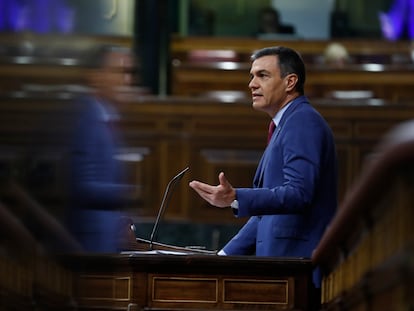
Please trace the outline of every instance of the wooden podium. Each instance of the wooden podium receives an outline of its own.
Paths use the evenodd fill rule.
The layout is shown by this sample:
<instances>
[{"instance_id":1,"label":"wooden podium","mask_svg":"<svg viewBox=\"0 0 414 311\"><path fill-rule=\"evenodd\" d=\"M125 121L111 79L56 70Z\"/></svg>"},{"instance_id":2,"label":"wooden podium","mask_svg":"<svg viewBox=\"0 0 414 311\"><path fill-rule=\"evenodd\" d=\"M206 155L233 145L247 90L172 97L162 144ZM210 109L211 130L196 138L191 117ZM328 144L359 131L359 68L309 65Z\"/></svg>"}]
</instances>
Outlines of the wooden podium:
<instances>
[{"instance_id":1,"label":"wooden podium","mask_svg":"<svg viewBox=\"0 0 414 311\"><path fill-rule=\"evenodd\" d=\"M79 310L237 310L309 310L311 305L312 273L312 265L310 260L297 258L283 258L240 256L222 256L170 250L155 250L151 251L133 251L115 255L87 255L66 257L65 262L74 273L74 298Z\"/></svg>"}]
</instances>

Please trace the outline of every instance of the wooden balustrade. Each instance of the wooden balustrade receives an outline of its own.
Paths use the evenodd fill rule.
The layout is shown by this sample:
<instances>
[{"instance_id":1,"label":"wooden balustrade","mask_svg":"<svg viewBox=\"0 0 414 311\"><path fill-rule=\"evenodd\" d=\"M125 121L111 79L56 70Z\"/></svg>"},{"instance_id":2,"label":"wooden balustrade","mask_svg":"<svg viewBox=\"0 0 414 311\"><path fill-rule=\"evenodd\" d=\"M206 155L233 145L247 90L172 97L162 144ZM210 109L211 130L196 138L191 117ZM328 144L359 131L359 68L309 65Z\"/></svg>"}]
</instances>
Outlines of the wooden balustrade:
<instances>
[{"instance_id":1,"label":"wooden balustrade","mask_svg":"<svg viewBox=\"0 0 414 311\"><path fill-rule=\"evenodd\" d=\"M323 310L335 310L339 307L343 310L409 310L414 302L412 294L412 284L414 280L413 241L414 231L411 221L414 216L412 207L414 202L413 190L414 184L413 172L414 146L414 124L410 121L393 130L376 150L376 152L362 169L359 177L351 187L340 205L336 215L328 227L312 257L314 263L320 265L324 271L322 298Z\"/></svg>"}]
</instances>

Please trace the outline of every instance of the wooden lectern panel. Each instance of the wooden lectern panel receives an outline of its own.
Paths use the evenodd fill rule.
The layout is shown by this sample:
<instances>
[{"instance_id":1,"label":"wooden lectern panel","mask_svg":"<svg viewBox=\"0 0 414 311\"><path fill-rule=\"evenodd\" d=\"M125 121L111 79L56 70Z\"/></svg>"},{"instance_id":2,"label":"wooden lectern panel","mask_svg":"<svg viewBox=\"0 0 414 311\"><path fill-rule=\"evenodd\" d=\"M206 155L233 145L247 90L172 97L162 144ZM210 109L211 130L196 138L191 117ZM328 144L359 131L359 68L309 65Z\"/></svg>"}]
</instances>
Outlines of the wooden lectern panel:
<instances>
[{"instance_id":1,"label":"wooden lectern panel","mask_svg":"<svg viewBox=\"0 0 414 311\"><path fill-rule=\"evenodd\" d=\"M297 310L307 310L311 309L312 293L312 265L309 259L242 256L221 256L193 253L154 251L129 252L125 254L109 256L77 256L68 258L67 263L74 271L75 299L80 310L89 310L96 309L109 310L133 308L139 310Z\"/></svg>"}]
</instances>

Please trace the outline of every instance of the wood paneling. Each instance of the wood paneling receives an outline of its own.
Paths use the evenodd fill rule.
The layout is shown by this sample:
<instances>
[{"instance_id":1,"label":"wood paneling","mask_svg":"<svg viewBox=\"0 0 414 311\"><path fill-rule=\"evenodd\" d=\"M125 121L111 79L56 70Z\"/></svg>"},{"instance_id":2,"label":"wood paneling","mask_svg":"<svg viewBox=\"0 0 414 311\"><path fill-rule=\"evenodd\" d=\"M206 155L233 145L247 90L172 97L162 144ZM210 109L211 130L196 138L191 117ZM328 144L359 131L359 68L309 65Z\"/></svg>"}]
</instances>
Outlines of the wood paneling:
<instances>
[{"instance_id":1,"label":"wood paneling","mask_svg":"<svg viewBox=\"0 0 414 311\"><path fill-rule=\"evenodd\" d=\"M313 302L311 285L312 273L312 266L309 260L297 258L262 258L247 256L223 256L192 254L149 254L137 252L131 255L101 256L72 256L64 258L65 265L74 271L75 300L80 310L87 310L99 307L103 309L132 308L151 310L309 310Z\"/></svg>"},{"instance_id":2,"label":"wood paneling","mask_svg":"<svg viewBox=\"0 0 414 311\"><path fill-rule=\"evenodd\" d=\"M218 173L223 170L234 187L251 187L255 170L266 143L268 116L253 110L249 102L242 101L231 104L212 100L175 97L138 97L121 104L122 121L119 126L123 133L126 145L119 157L127 165L129 182L137 187L130 198L129 210L136 221L144 217L154 218L161 201L162 194L170 178L186 167L190 167L174 194L165 215L167 219L212 223L241 223L245 220L236 220L230 212L212 207L198 197L188 186L189 180L196 179L213 184L218 184ZM36 172L45 172L41 175L43 184L29 185L38 197L54 205L64 194L64 143L73 103L68 100L33 98L3 98L0 102L0 121L1 169L4 174L11 173L16 179L27 182L27 177ZM350 185L370 158L372 150L381 137L394 125L414 117L414 110L411 105L370 105L370 101L352 101L314 100L313 104L326 119L333 130L336 139L339 162L339 191L341 199Z\"/></svg>"}]
</instances>

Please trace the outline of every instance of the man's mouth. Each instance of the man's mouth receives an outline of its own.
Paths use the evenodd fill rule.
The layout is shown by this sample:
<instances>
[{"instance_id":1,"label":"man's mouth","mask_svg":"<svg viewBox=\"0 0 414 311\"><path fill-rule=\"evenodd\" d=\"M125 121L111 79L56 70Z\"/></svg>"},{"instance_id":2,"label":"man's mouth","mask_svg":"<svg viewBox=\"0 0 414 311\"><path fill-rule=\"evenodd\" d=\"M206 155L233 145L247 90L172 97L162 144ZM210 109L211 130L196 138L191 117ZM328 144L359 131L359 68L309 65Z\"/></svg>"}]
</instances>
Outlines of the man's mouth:
<instances>
[{"instance_id":1,"label":"man's mouth","mask_svg":"<svg viewBox=\"0 0 414 311\"><path fill-rule=\"evenodd\" d=\"M258 93L252 93L252 99L254 100L260 97L262 97L262 95Z\"/></svg>"}]
</instances>

